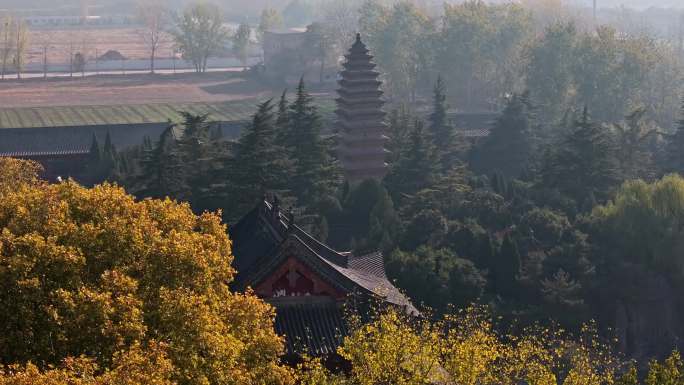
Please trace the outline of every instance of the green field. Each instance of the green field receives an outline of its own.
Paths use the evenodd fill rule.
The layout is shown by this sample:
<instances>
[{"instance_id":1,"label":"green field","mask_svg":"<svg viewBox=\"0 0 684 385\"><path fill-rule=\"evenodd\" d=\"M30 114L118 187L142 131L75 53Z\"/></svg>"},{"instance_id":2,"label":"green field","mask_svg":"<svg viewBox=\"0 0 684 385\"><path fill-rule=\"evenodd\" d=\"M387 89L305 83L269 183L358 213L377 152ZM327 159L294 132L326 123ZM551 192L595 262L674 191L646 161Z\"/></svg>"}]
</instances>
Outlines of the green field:
<instances>
[{"instance_id":1,"label":"green field","mask_svg":"<svg viewBox=\"0 0 684 385\"><path fill-rule=\"evenodd\" d=\"M209 114L212 121L235 122L248 120L254 112L259 101L253 99L236 101L213 103L155 104L130 105L90 106L30 107L20 108L0 108L0 129L11 128L45 127L56 126L75 126L120 124L153 123L171 121L176 122L181 119L179 112L184 111L196 114ZM332 115L334 104L331 99L316 99L321 112L326 118Z\"/></svg>"}]
</instances>

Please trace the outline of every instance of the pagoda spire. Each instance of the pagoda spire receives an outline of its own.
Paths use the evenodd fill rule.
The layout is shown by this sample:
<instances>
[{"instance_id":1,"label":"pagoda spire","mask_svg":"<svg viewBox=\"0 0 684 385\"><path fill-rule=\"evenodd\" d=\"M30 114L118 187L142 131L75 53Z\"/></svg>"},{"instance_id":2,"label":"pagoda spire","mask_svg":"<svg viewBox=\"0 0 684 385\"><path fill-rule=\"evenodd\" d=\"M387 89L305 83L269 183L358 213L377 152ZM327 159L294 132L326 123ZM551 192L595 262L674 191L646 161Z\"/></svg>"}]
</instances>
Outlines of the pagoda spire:
<instances>
[{"instance_id":1,"label":"pagoda spire","mask_svg":"<svg viewBox=\"0 0 684 385\"><path fill-rule=\"evenodd\" d=\"M385 121L384 102L382 98L383 93L380 89L382 82L378 80L379 74L375 69L376 65L372 61L373 57L361 39L361 34L356 34L356 40L348 52L339 83L336 114L339 139L338 155L341 162L347 180L351 183L355 183L368 179L381 179L385 176L387 169L385 144L387 139L385 135L386 127Z\"/></svg>"}]
</instances>

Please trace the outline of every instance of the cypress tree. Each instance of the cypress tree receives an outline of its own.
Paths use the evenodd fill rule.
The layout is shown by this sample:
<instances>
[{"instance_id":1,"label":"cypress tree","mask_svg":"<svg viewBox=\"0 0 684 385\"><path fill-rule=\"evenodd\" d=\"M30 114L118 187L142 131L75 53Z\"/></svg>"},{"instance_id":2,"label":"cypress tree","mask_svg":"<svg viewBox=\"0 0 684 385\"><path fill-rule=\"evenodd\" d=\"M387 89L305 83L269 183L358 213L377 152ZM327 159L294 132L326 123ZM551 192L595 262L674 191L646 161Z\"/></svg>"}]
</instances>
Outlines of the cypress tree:
<instances>
[{"instance_id":1,"label":"cypress tree","mask_svg":"<svg viewBox=\"0 0 684 385\"><path fill-rule=\"evenodd\" d=\"M608 198L610 191L620 182L619 173L619 168L613 139L610 132L603 126L593 123L589 116L587 108L585 108L581 118L575 121L573 129L562 141L558 147L548 155L542 170L542 179L547 186L557 188L574 199L578 207L586 207L588 200L594 198L600 202Z\"/></svg>"},{"instance_id":2,"label":"cypress tree","mask_svg":"<svg viewBox=\"0 0 684 385\"><path fill-rule=\"evenodd\" d=\"M448 109L446 101L446 87L440 75L435 85L433 92L433 110L429 118L430 126L430 134L440 162L445 169L450 168L454 161L457 155L454 146L455 135L454 130L449 122L447 113Z\"/></svg>"},{"instance_id":3,"label":"cypress tree","mask_svg":"<svg viewBox=\"0 0 684 385\"><path fill-rule=\"evenodd\" d=\"M182 133L179 139L174 141L173 152L180 159L179 169L177 173L177 185L179 189L174 197L180 200L189 201L195 207L203 207L202 196L204 188L211 183L209 174L209 170L213 161L212 146L210 138L211 134L211 124L208 114L194 114L187 112L179 112L183 118Z\"/></svg>"},{"instance_id":4,"label":"cypress tree","mask_svg":"<svg viewBox=\"0 0 684 385\"><path fill-rule=\"evenodd\" d=\"M438 166L437 157L432 142L429 137L425 132L423 121L416 120L413 129L409 135L408 142L402 151L400 159L392 168L386 179L386 183L389 189L396 198L405 195L412 195L425 188L430 186L435 180L438 174Z\"/></svg>"},{"instance_id":5,"label":"cypress tree","mask_svg":"<svg viewBox=\"0 0 684 385\"><path fill-rule=\"evenodd\" d=\"M401 155L401 152L407 141L408 135L411 130L411 124L414 118L409 109L405 104L401 104L398 108L393 109L389 116L389 136L390 136L387 148L390 152L388 160L391 165L398 161Z\"/></svg>"},{"instance_id":6,"label":"cypress tree","mask_svg":"<svg viewBox=\"0 0 684 385\"><path fill-rule=\"evenodd\" d=\"M96 135L93 132L89 154L89 165L99 164L102 158L101 149Z\"/></svg>"},{"instance_id":7,"label":"cypress tree","mask_svg":"<svg viewBox=\"0 0 684 385\"><path fill-rule=\"evenodd\" d=\"M529 98L527 94L512 96L501 115L496 121L491 130L490 135L474 148L471 154L471 166L476 173L481 174L501 173L508 178L518 178L528 167L532 152L533 142L531 129L532 119Z\"/></svg>"},{"instance_id":8,"label":"cypress tree","mask_svg":"<svg viewBox=\"0 0 684 385\"><path fill-rule=\"evenodd\" d=\"M325 141L321 138L321 129L322 123L321 118L316 108L313 104L313 99L307 91L302 77L299 82L295 100L289 107L289 122L286 134L283 138L282 143L287 148L294 165L294 175L292 179L293 189L303 205L308 206L316 203L324 196L332 193L334 187L336 174L332 156L332 143Z\"/></svg>"},{"instance_id":9,"label":"cypress tree","mask_svg":"<svg viewBox=\"0 0 684 385\"><path fill-rule=\"evenodd\" d=\"M103 167L104 177L108 179L118 173L119 161L117 151L113 143L112 142L110 132L107 132L103 149Z\"/></svg>"},{"instance_id":10,"label":"cypress tree","mask_svg":"<svg viewBox=\"0 0 684 385\"><path fill-rule=\"evenodd\" d=\"M255 199L259 198L268 192L284 189L288 180L291 164L284 149L277 144L272 100L268 100L258 106L258 110L253 116L252 122L245 129L235 148L234 168L233 172L240 189L234 198L241 200L240 212L251 207Z\"/></svg>"},{"instance_id":11,"label":"cypress tree","mask_svg":"<svg viewBox=\"0 0 684 385\"><path fill-rule=\"evenodd\" d=\"M178 150L188 166L189 170L196 171L196 163L205 158L207 154L210 134L209 114L201 114L197 115L187 112L179 112L183 118L183 132L181 137L178 141Z\"/></svg>"},{"instance_id":12,"label":"cypress tree","mask_svg":"<svg viewBox=\"0 0 684 385\"><path fill-rule=\"evenodd\" d=\"M289 104L287 98L287 89L285 89L281 95L278 105L278 110L276 122L277 133L280 139L287 133L289 125Z\"/></svg>"},{"instance_id":13,"label":"cypress tree","mask_svg":"<svg viewBox=\"0 0 684 385\"><path fill-rule=\"evenodd\" d=\"M675 133L669 137L666 150L667 163L666 167L666 171L671 172L677 172L684 175L684 102L681 111L682 116L678 123Z\"/></svg>"},{"instance_id":14,"label":"cypress tree","mask_svg":"<svg viewBox=\"0 0 684 385\"><path fill-rule=\"evenodd\" d=\"M514 295L517 285L517 278L520 272L521 264L521 259L518 247L516 242L510 235L506 235L503 242L497 258L494 265L490 267L492 273L493 287L498 294L509 297Z\"/></svg>"},{"instance_id":15,"label":"cypress tree","mask_svg":"<svg viewBox=\"0 0 684 385\"><path fill-rule=\"evenodd\" d=\"M138 163L140 168L140 174L145 174L147 169L148 170L155 166L154 163L154 151L155 149L151 139L149 136L145 135L143 138L143 142L140 148L139 157ZM138 175L133 177L133 183L136 184L135 179L141 177Z\"/></svg>"},{"instance_id":16,"label":"cypress tree","mask_svg":"<svg viewBox=\"0 0 684 385\"><path fill-rule=\"evenodd\" d=\"M495 247L492 240L491 236L489 234L485 234L478 240L477 251L477 256L475 262L478 267L482 269L486 269L492 272L492 268L495 264Z\"/></svg>"},{"instance_id":17,"label":"cypress tree","mask_svg":"<svg viewBox=\"0 0 684 385\"><path fill-rule=\"evenodd\" d=\"M112 142L111 137L109 132L107 132L104 145L101 149L95 134L91 143L88 163L85 174L85 183L92 185L106 181L115 181L121 179L120 166L120 160L115 147Z\"/></svg>"},{"instance_id":18,"label":"cypress tree","mask_svg":"<svg viewBox=\"0 0 684 385\"><path fill-rule=\"evenodd\" d=\"M110 132L108 131L105 138L105 141L103 149L104 149L104 153L105 157L114 157L116 153L116 149L112 142Z\"/></svg>"},{"instance_id":19,"label":"cypress tree","mask_svg":"<svg viewBox=\"0 0 684 385\"><path fill-rule=\"evenodd\" d=\"M83 178L82 182L86 185L93 185L103 181L105 177L103 175L102 168L103 158L102 149L96 135L93 133L88 156L88 161L84 169Z\"/></svg>"},{"instance_id":20,"label":"cypress tree","mask_svg":"<svg viewBox=\"0 0 684 385\"><path fill-rule=\"evenodd\" d=\"M152 160L143 173L144 184L141 192L141 196L159 197L159 198L167 196L177 199L182 199L181 197L187 193L188 188L187 183L184 177L182 167L184 164L174 132L175 126L169 125L162 133L157 144L152 153Z\"/></svg>"}]
</instances>

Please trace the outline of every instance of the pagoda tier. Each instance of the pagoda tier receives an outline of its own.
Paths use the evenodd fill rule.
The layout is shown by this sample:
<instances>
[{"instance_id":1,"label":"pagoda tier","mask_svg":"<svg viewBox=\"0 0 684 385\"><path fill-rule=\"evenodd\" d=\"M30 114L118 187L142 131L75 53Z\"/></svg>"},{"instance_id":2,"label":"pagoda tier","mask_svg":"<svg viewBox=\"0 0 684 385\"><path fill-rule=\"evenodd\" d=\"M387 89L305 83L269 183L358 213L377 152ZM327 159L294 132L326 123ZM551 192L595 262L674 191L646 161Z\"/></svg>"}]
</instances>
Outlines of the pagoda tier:
<instances>
[{"instance_id":1,"label":"pagoda tier","mask_svg":"<svg viewBox=\"0 0 684 385\"><path fill-rule=\"evenodd\" d=\"M387 156L387 152L384 147L387 140L386 136L385 113L382 109L384 102L382 98L383 93L380 89L382 82L378 80L380 73L374 70L376 66L372 61L372 57L357 33L356 41L347 54L339 84L336 113L337 121L336 127L339 134L339 144L337 151L347 179L351 183L356 183L366 179L382 179L386 173L387 167L385 160Z\"/></svg>"}]
</instances>

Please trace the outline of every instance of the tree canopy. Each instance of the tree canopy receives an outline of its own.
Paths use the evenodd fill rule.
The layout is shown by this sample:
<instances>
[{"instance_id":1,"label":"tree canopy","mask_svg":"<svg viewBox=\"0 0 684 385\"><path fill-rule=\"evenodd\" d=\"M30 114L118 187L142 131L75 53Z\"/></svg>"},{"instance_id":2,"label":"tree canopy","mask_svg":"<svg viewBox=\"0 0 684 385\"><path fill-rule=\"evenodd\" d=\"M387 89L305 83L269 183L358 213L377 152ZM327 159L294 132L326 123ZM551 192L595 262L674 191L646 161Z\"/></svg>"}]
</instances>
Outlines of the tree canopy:
<instances>
[{"instance_id":1,"label":"tree canopy","mask_svg":"<svg viewBox=\"0 0 684 385\"><path fill-rule=\"evenodd\" d=\"M231 245L219 216L209 213L194 215L188 205L166 200L148 199L137 201L118 187L106 184L87 189L71 181L50 185L35 178L37 166L31 163L3 159L3 177L0 186L0 274L2 285L0 309L5 315L0 320L4 332L0 337L0 364L17 365L28 373L47 370L46 376L55 379L80 376L98 376L101 383L125 383L236 384L281 384L290 382L290 372L278 363L283 350L282 340L273 329L274 310L250 293L232 293L228 286L233 277Z\"/></svg>"},{"instance_id":2,"label":"tree canopy","mask_svg":"<svg viewBox=\"0 0 684 385\"><path fill-rule=\"evenodd\" d=\"M184 58L192 62L196 72L206 72L208 58L218 52L229 37L229 33L223 24L222 14L219 8L215 5L207 3L196 3L198 4L189 5L181 14L176 16L176 28L172 31L179 49Z\"/></svg>"}]
</instances>

